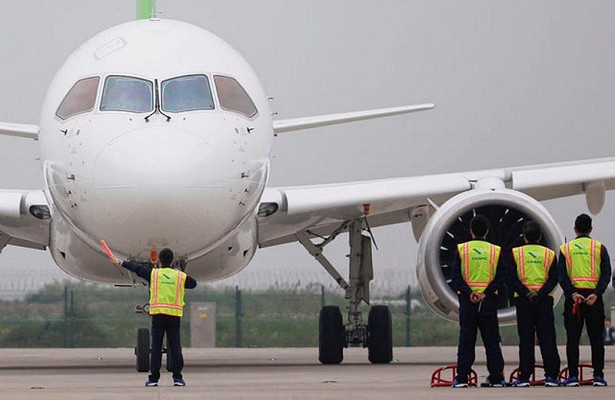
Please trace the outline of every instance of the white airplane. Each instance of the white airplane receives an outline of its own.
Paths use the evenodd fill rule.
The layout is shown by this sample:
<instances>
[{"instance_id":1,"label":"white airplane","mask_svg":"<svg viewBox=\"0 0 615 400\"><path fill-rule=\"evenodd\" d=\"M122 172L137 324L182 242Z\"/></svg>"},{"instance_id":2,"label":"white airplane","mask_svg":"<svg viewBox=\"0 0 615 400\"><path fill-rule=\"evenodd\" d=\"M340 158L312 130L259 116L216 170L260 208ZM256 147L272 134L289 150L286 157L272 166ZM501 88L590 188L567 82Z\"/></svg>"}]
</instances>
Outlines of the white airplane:
<instances>
[{"instance_id":1,"label":"white airplane","mask_svg":"<svg viewBox=\"0 0 615 400\"><path fill-rule=\"evenodd\" d=\"M418 274L423 296L437 313L452 320L457 320L457 298L446 282L453 245L467 239L469 217L480 211L492 220L491 241L506 247L518 239L523 220L534 219L542 226L547 245L554 247L563 241L559 227L539 201L584 193L590 211L597 214L605 203L605 191L615 188L615 158L512 168L312 186L267 187L273 136L287 132L431 109L433 103L287 120L273 120L266 94L252 68L231 46L204 29L182 22L151 17L121 24L98 34L78 48L62 65L49 87L38 125L0 122L0 134L39 140L45 187L40 190L0 190L0 249L10 245L49 250L58 267L81 280L118 285L136 285L142 283L128 271L110 265L99 240L104 239L119 257L149 263L151 252L163 247L173 248L181 267L201 282L223 279L242 270L254 256L256 249L299 241L343 289L350 305L345 319L338 307L325 306L320 313L319 360L326 364L342 362L344 346L366 346L372 363L389 363L392 358L392 331L390 311L384 306L372 306L366 321L361 312L361 303L369 303L369 285L372 275L370 228L409 222L419 246ZM323 255L323 248L345 232L349 238L349 276L343 277ZM502 323L514 321L514 309L503 305L499 317Z\"/></svg>"}]
</instances>

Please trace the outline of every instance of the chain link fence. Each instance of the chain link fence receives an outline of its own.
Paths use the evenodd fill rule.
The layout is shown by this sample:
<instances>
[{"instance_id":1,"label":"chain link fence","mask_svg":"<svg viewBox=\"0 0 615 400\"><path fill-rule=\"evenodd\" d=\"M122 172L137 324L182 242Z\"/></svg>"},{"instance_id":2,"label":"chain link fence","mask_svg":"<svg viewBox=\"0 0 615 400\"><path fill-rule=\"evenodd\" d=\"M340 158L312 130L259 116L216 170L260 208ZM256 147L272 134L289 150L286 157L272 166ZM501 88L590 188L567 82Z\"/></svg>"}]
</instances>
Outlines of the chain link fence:
<instances>
[{"instance_id":1,"label":"chain link fence","mask_svg":"<svg viewBox=\"0 0 615 400\"><path fill-rule=\"evenodd\" d=\"M149 328L149 316L135 313L135 306L147 303L148 293L146 287L124 288L72 282L51 284L18 300L0 301L3 312L0 318L0 347L134 347L136 340L136 333L139 328ZM190 314L187 310L191 302L211 302L216 304L215 347L314 347L318 345L318 316L322 305L338 305L345 316L347 302L339 291L329 291L325 286L315 285L291 289L248 290L237 287L224 288L203 285L186 293L186 311L182 323L182 341L186 347L190 345ZM407 287L404 291L386 296L381 295L372 300L372 304L386 304L392 311L394 346L449 346L457 344L458 324L442 319L426 308L419 293ZM515 326L501 327L502 344L517 345L518 339ZM562 313L562 301L555 309L558 344L564 344L565 340ZM612 293L605 294L607 310L612 303ZM368 307L364 306L364 317L366 323Z\"/></svg>"}]
</instances>

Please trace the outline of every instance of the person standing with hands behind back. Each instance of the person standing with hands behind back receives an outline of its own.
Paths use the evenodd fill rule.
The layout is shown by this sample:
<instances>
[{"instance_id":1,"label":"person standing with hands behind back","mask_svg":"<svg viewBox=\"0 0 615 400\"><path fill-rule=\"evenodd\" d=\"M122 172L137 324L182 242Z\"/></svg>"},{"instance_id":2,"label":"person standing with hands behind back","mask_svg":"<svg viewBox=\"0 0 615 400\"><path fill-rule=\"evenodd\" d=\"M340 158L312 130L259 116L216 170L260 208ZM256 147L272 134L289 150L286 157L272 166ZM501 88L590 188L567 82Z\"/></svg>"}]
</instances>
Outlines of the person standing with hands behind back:
<instances>
[{"instance_id":1,"label":"person standing with hands behind back","mask_svg":"<svg viewBox=\"0 0 615 400\"><path fill-rule=\"evenodd\" d=\"M608 251L600 242L590 237L592 230L592 218L585 214L581 214L576 218L574 228L576 239L561 245L558 265L559 281L565 295L564 312L564 321L567 337L566 350L569 373L569 378L563 382L565 386L579 386L579 341L585 322L590 342L593 371L593 386L608 386L603 374L605 351L603 341L603 335L605 316L602 295L607 287L611 277L611 267Z\"/></svg>"},{"instance_id":2,"label":"person standing with hands behind back","mask_svg":"<svg viewBox=\"0 0 615 400\"><path fill-rule=\"evenodd\" d=\"M498 387L506 386L503 375L504 362L500 346L500 339L497 312L497 290L504 276L503 268L499 266L501 248L486 241L490 226L488 218L477 214L470 222L471 241L459 244L457 248L458 254L454 259L451 269L451 287L458 293L459 301L459 342L457 355L458 373L452 385L456 388L468 387L468 380L475 357L475 348L478 328L480 330L485 348L489 375L485 386Z\"/></svg>"},{"instance_id":3,"label":"person standing with hands behind back","mask_svg":"<svg viewBox=\"0 0 615 400\"><path fill-rule=\"evenodd\" d=\"M152 338L151 349L151 372L144 386L158 386L162 357L162 348L164 336L166 331L172 363L173 382L174 386L186 386L182 376L183 360L180 338L180 326L184 302L184 289L191 289L197 286L196 280L179 270L173 267L174 254L171 249L165 248L160 251L158 255L160 266L155 268L125 260L112 258L110 253L111 261L133 272L148 282L150 295L149 306L149 313L152 318L151 329Z\"/></svg>"},{"instance_id":4,"label":"person standing with hands behind back","mask_svg":"<svg viewBox=\"0 0 615 400\"><path fill-rule=\"evenodd\" d=\"M515 387L530 387L529 379L534 371L535 357L535 336L538 337L539 345L543 360L545 373L545 387L556 387L560 385L558 378L560 370L560 359L557 347L553 307L554 301L552 293L558 282L558 273L556 265L556 256L554 251L539 244L542 237L540 227L535 221L530 220L525 222L522 228L524 245L512 249L511 266L509 273L509 288L516 293L513 302L516 308L516 316L519 339L519 379L511 383Z\"/></svg>"}]
</instances>

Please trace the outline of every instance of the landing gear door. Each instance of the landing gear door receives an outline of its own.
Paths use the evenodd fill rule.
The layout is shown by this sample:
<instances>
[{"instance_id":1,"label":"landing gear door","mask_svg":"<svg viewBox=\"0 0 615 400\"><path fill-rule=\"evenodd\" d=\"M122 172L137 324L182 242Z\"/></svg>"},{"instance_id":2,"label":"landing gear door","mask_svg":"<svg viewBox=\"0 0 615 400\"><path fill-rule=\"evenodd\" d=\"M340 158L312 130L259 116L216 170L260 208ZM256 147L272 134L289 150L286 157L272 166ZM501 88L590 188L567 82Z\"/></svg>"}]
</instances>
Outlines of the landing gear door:
<instances>
[{"instance_id":1,"label":"landing gear door","mask_svg":"<svg viewBox=\"0 0 615 400\"><path fill-rule=\"evenodd\" d=\"M361 281L359 298L366 302L364 303L370 304L370 300L369 287L370 283L373 279L372 247L372 239L368 236L362 235L362 254L360 272L360 281Z\"/></svg>"}]
</instances>

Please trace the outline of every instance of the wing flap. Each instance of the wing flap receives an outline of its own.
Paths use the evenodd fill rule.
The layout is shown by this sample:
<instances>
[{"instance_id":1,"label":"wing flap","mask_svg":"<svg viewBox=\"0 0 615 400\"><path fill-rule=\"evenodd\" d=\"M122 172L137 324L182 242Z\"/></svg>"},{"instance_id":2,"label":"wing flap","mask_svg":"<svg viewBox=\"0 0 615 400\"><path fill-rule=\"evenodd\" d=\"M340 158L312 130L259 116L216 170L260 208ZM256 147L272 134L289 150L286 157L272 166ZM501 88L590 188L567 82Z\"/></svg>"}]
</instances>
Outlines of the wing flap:
<instances>
[{"instance_id":1,"label":"wing flap","mask_svg":"<svg viewBox=\"0 0 615 400\"><path fill-rule=\"evenodd\" d=\"M606 190L611 190L615 188L615 159L609 158L567 163L561 163L549 165L542 165L520 169L512 169L513 189L524 192L539 200L545 200L584 193L587 185L593 182L603 182Z\"/></svg>"}]
</instances>

